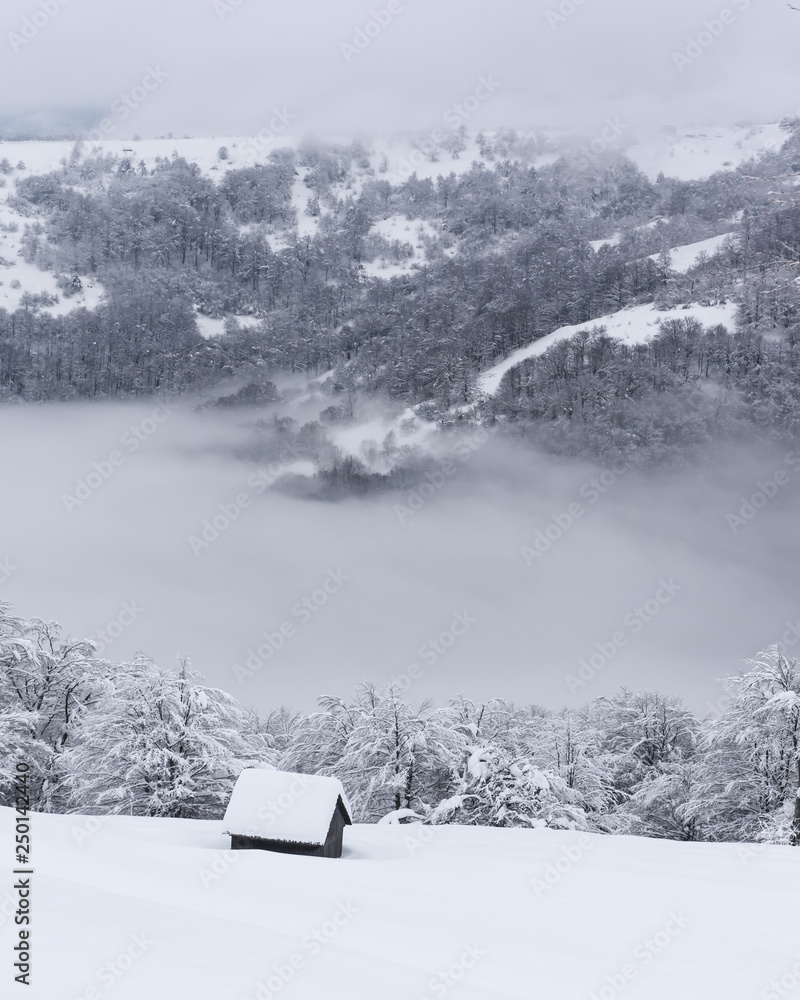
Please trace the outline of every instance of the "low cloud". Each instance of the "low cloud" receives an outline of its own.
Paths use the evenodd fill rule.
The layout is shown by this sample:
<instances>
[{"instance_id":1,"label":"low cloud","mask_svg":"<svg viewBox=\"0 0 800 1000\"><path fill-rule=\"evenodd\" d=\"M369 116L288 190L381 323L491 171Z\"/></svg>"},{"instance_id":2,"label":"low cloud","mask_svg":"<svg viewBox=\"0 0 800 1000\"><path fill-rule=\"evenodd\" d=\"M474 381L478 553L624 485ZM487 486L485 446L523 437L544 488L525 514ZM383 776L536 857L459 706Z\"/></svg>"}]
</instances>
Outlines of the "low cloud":
<instances>
[{"instance_id":1,"label":"low cloud","mask_svg":"<svg viewBox=\"0 0 800 1000\"><path fill-rule=\"evenodd\" d=\"M477 623L414 681L414 696L444 698L462 692L477 698L498 696L559 706L570 699L564 682L626 623L626 615L652 598L664 579L680 581L681 594L633 634L571 703L629 686L656 687L686 695L698 709L718 694L714 678L735 671L744 659L777 639L798 616L793 575L800 549L795 530L798 484L794 475L740 531L732 533L727 516L786 465L784 455L744 446L705 455L703 468L647 478L631 469L589 505L585 484L610 478L591 464L548 457L495 435L404 524L395 515L402 491L327 503L264 492L200 558L186 541L209 514L242 490L254 468L239 457L252 439L245 414L180 408L80 508L68 514L60 498L80 476L114 449L127 430L149 419L153 405L99 403L0 408L0 460L5 471L0 522L9 527L0 556L16 568L3 582L0 599L14 603L19 613L57 619L75 636L97 635L132 599L148 611L120 628L108 655L120 660L142 649L165 664L174 664L176 653L188 653L210 682L234 690L233 671L264 634L275 634L297 605L336 569L349 580L247 683L245 699L267 709L282 703L308 708L324 692L346 693L363 677L381 683L406 672L427 642L449 628L455 611L467 609ZM540 558L525 560L523 550L577 502L585 512Z\"/></svg>"}]
</instances>

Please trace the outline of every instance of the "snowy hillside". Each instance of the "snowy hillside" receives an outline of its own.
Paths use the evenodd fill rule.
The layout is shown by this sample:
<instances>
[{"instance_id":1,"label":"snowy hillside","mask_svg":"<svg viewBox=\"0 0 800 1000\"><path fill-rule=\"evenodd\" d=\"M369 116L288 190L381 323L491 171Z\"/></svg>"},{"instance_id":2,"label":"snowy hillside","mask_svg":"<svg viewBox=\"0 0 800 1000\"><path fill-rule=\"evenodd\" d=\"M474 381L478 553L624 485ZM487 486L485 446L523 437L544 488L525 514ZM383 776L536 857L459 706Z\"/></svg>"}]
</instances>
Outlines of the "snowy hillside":
<instances>
[{"instance_id":1,"label":"snowy hillside","mask_svg":"<svg viewBox=\"0 0 800 1000\"><path fill-rule=\"evenodd\" d=\"M12 311L20 306L24 294L51 296L36 305L53 315L61 315L78 306L95 307L104 291L97 282L87 278L76 294L64 295L64 284L72 275L55 275L23 260L21 239L26 226L38 220L18 214L8 200L13 195L15 180L61 170L70 160L76 145L69 141L0 141L0 160L7 160L12 172L4 179L5 193L0 192L0 306ZM358 197L367 178L388 180L397 186L414 174L423 179L465 173L476 163L492 169L503 157L518 158L519 153L504 152L503 138L490 132L483 136L472 134L463 136L461 149L447 149L424 134L387 136L362 141L363 156L334 189L339 198ZM699 178L714 171L734 167L762 150L777 148L785 137L776 124L675 131L627 142L625 133L613 149L630 157L652 179L660 172L683 179ZM151 171L158 160L179 156L198 165L203 175L222 181L228 171L265 162L275 149L300 146L300 140L286 134L250 137L115 139L83 143L84 154L91 151L127 160L136 169L142 163ZM362 266L364 275L386 279L408 273L428 260L428 246L441 236L428 221L392 215L372 225L371 236L384 240L384 250ZM574 153L581 140L563 133L543 132L518 135L518 147L534 167L554 162L562 152ZM291 201L297 217L296 234L300 237L314 237L327 210L322 205L317 216L307 211L314 195L307 183L309 171L301 171L293 184ZM703 250L711 255L725 239L718 237L673 250L673 270L685 272ZM222 334L225 318L200 316L198 322L205 338ZM271 246L276 251L287 246L294 229L267 233ZM402 258L386 254L389 245L402 248ZM595 248L616 242L616 237L592 242ZM448 255L456 250L445 244L441 247ZM246 324L247 317L235 317Z\"/></svg>"},{"instance_id":2,"label":"snowy hillside","mask_svg":"<svg viewBox=\"0 0 800 1000\"><path fill-rule=\"evenodd\" d=\"M497 391L505 374L526 359L540 355L560 341L568 339L581 331L588 331L600 326L605 327L608 335L629 344L644 343L657 332L660 323L672 319L693 317L706 326L722 324L733 330L735 325L736 303L728 303L724 305L706 306L695 304L659 311L651 303L630 307L586 323L564 326L524 347L519 349L483 373L479 380L479 389L483 394L492 395Z\"/></svg>"},{"instance_id":3,"label":"snowy hillside","mask_svg":"<svg viewBox=\"0 0 800 1000\"><path fill-rule=\"evenodd\" d=\"M747 125L666 130L628 140L626 131L622 132L619 143L611 147L625 153L653 180L659 172L685 180L700 178L714 172L736 166L766 149L777 149L787 138L777 124ZM137 163L142 160L151 169L158 157L170 157L175 153L198 165L203 173L212 175L265 160L273 150L285 147L296 148L302 140L294 135L278 133L266 136L236 136L141 139L108 139L85 143L85 148L128 158ZM396 183L416 172L420 178L467 172L474 161L489 164L495 161L482 153L476 134L464 136L465 148L456 155L439 150L432 155L420 153L429 137L424 134L397 134L363 140L371 168ZM0 141L0 157L8 157L13 163L24 162L29 172L38 174L56 170L68 159L74 147L73 141ZM574 149L578 136L552 132L519 133L520 137L536 140L545 151L534 158L534 166L552 163L563 150ZM228 158L221 161L217 155L221 147L226 147ZM491 142L496 133L486 132L484 137ZM336 141L349 142L347 137Z\"/></svg>"},{"instance_id":4,"label":"snowy hillside","mask_svg":"<svg viewBox=\"0 0 800 1000\"><path fill-rule=\"evenodd\" d=\"M681 274L685 273L698 263L699 258L704 254L711 257L723 247L734 242L735 234L722 234L705 240L669 249L671 270ZM648 256L650 260L658 261L660 254L656 253Z\"/></svg>"},{"instance_id":5,"label":"snowy hillside","mask_svg":"<svg viewBox=\"0 0 800 1000\"><path fill-rule=\"evenodd\" d=\"M278 995L304 1000L394 1000L451 996L472 1000L579 1000L623 994L632 1000L753 1000L790 972L797 959L795 903L800 886L800 853L789 848L690 844L550 831L408 826L358 826L345 830L345 858L337 861L253 852L230 853L219 822L42 815L31 818L35 863L32 900L33 981L25 996L41 1000L78 1000L113 995L116 1000L267 1000ZM0 905L0 941L7 956L16 940L10 895L14 879L7 866L2 875L7 891ZM11 836L12 812L2 809L2 826Z\"/></svg>"},{"instance_id":6,"label":"snowy hillside","mask_svg":"<svg viewBox=\"0 0 800 1000\"><path fill-rule=\"evenodd\" d=\"M0 199L0 307L12 312L24 304L22 300L24 295L48 295L52 304L46 308L52 315L63 315L78 307L94 308L100 300L101 290L97 283L87 280L80 291L67 297L57 283L54 274L27 262L21 257L21 237L27 220L11 210L10 206Z\"/></svg>"},{"instance_id":7,"label":"snowy hillside","mask_svg":"<svg viewBox=\"0 0 800 1000\"><path fill-rule=\"evenodd\" d=\"M726 127L705 127L674 129L637 141L626 149L626 153L652 181L661 173L683 180L691 180L707 176L717 171L734 168L765 150L779 149L787 137L777 124L754 125L744 124Z\"/></svg>"}]
</instances>

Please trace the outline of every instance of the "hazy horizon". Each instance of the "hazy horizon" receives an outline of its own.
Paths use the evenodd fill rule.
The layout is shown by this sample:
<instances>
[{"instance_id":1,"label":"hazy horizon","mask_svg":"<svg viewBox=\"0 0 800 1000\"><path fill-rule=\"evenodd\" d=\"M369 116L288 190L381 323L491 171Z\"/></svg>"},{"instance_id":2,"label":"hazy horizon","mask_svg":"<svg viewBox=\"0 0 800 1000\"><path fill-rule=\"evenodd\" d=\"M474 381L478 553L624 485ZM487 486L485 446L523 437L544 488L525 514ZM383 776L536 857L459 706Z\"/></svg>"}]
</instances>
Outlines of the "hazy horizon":
<instances>
[{"instance_id":1,"label":"hazy horizon","mask_svg":"<svg viewBox=\"0 0 800 1000\"><path fill-rule=\"evenodd\" d=\"M619 118L630 128L774 121L798 110L793 80L800 15L778 0L662 4L655 8L623 0L602 6L592 0L540 0L524 6L509 0L487 7L479 2L422 4L416 0L328 5L316 0L268 10L253 0L211 0L199 6L182 0L156 6L155 0L120 0L111 6L96 0L8 0L1 23L7 55L0 64L0 118L46 112L109 120L119 136L255 134L266 127L278 108L290 121L283 126L294 134L344 135L383 134L434 127L474 92L481 79L492 81L491 94L461 120L469 128L563 128L593 134L602 130L606 117Z\"/></svg>"}]
</instances>

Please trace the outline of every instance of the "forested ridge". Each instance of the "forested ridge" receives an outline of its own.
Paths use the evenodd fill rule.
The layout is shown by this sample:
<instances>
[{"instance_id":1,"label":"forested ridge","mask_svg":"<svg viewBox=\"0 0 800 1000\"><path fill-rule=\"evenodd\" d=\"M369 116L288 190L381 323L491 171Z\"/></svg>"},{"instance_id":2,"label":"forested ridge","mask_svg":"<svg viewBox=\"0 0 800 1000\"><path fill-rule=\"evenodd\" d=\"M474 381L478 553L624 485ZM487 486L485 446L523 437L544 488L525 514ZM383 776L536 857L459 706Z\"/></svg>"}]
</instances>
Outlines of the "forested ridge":
<instances>
[{"instance_id":1,"label":"forested ridge","mask_svg":"<svg viewBox=\"0 0 800 1000\"><path fill-rule=\"evenodd\" d=\"M16 312L0 311L0 392L6 399L43 400L151 395L207 388L228 377L259 384L273 371L332 373L325 386L330 393L377 392L416 405L443 424L483 417L533 435L553 448L599 454L630 442L657 455L697 439L754 425L773 433L792 433L795 425L800 243L800 201L794 193L800 162L800 130L796 120L786 120L784 147L700 181L684 182L660 175L653 183L624 156L566 156L536 167L537 143L508 132L481 141L486 160L457 175L399 180L374 169L362 143L277 150L256 165L229 168L215 179L176 155L150 167L78 145L58 171L42 176L21 176L8 160L0 162L12 206L25 218L25 258L56 273L67 302L89 277L101 281L107 297L98 307L52 316L45 296L27 295ZM496 397L466 417L462 407L475 402L478 373L519 347L566 324L586 324L631 304L734 303L739 307L736 331L672 323L655 343L634 347L612 343L598 331L511 370ZM729 231L737 237L684 274L673 270L666 249ZM417 249L408 242L387 239L375 224L397 217L413 220L425 258L407 266ZM231 321L224 337L203 339L195 312L251 317L252 326ZM301 212L291 194L300 177L309 199ZM375 261L404 266L384 277ZM298 226L299 213L316 224Z\"/></svg>"},{"instance_id":2,"label":"forested ridge","mask_svg":"<svg viewBox=\"0 0 800 1000\"><path fill-rule=\"evenodd\" d=\"M477 704L461 696L440 707L407 700L408 679L380 689L364 682L350 699L324 697L311 715L279 709L262 718L224 692L205 687L184 661L176 671L164 670L143 657L122 665L99 658L90 642L68 640L55 624L17 618L2 605L0 621L0 802L11 803L16 760L27 761L34 808L42 811L208 818L221 817L237 775L245 765L340 776L352 800L357 821L373 822L390 815L434 824L451 823L500 827L546 827L615 834L630 833L682 841L800 842L800 666L775 647L759 655L745 671L726 678L718 702L701 718L673 694L624 690L576 709L553 711L532 704L521 708L500 699Z\"/></svg>"}]
</instances>

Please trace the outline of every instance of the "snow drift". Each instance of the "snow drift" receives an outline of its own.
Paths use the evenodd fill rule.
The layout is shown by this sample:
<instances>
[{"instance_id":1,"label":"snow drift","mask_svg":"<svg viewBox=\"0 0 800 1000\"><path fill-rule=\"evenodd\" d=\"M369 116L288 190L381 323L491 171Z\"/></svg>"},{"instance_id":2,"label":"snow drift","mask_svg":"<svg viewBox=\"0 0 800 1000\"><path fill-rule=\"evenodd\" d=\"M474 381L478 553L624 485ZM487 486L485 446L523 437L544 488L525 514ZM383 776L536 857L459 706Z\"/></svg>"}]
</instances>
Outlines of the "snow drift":
<instances>
[{"instance_id":1,"label":"snow drift","mask_svg":"<svg viewBox=\"0 0 800 1000\"><path fill-rule=\"evenodd\" d=\"M412 1000L450 995L467 1000L585 1000L610 1000L623 993L627 1000L751 1000L785 995L798 954L795 912L800 880L800 853L790 848L691 844L558 832L405 825L357 826L346 830L343 861L227 850L221 822L33 814L32 985L25 995L38 1000L175 1000L269 1000L278 996L300 1000ZM2 809L4 894L0 898L0 943L6 958L5 980L12 983L10 950L15 939L10 851L13 811Z\"/></svg>"}]
</instances>

